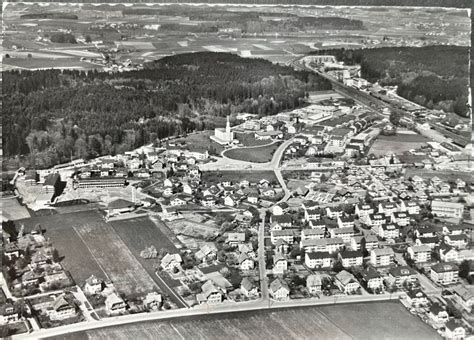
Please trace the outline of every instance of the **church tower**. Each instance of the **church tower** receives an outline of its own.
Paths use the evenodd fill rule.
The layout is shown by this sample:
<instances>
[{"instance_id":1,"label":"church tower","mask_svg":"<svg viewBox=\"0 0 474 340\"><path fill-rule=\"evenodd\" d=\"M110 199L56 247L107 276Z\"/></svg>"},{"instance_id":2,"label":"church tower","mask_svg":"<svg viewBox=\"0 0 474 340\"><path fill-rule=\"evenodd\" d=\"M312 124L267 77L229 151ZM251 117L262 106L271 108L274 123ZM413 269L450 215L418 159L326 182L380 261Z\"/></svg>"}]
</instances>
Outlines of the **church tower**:
<instances>
[{"instance_id":1,"label":"church tower","mask_svg":"<svg viewBox=\"0 0 474 340\"><path fill-rule=\"evenodd\" d=\"M225 131L226 133L227 141L232 141L231 130L229 118L229 116L227 116L226 131Z\"/></svg>"}]
</instances>

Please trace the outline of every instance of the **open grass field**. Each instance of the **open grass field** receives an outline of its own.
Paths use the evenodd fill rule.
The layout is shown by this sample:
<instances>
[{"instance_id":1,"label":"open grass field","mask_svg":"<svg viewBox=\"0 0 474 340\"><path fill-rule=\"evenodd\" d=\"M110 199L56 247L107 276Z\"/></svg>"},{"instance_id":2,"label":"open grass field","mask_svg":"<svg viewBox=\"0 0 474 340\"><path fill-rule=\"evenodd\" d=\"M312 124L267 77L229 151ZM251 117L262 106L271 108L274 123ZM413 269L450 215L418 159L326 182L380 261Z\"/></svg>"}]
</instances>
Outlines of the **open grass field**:
<instances>
[{"instance_id":1,"label":"open grass field","mask_svg":"<svg viewBox=\"0 0 474 340\"><path fill-rule=\"evenodd\" d=\"M274 172L265 170L259 171L244 170L240 171L220 171L216 172L212 171L202 172L202 180L203 182L215 184L225 180L229 180L233 182L239 182L243 180L247 180L251 183L258 183L260 180L265 179L272 183L278 183L277 179Z\"/></svg>"},{"instance_id":2,"label":"open grass field","mask_svg":"<svg viewBox=\"0 0 474 340\"><path fill-rule=\"evenodd\" d=\"M94 69L100 69L104 66L100 65L93 64L86 62L82 62L77 58L72 58L69 56L62 56L61 59L52 60L48 58L11 58L3 59L3 66L2 66L5 70L12 69L25 69L29 70L44 69L85 69L89 70Z\"/></svg>"},{"instance_id":3,"label":"open grass field","mask_svg":"<svg viewBox=\"0 0 474 340\"><path fill-rule=\"evenodd\" d=\"M135 257L110 224L106 224L98 228L88 225L79 226L74 228L82 241L83 241L101 268L106 272L108 277L114 284L118 291L129 296L142 295L145 293L155 291L156 287L154 280L142 266Z\"/></svg>"},{"instance_id":4,"label":"open grass field","mask_svg":"<svg viewBox=\"0 0 474 340\"><path fill-rule=\"evenodd\" d=\"M413 316L398 302L384 302L318 307L309 307L268 311L257 311L225 314L151 322L94 330L68 336L67 339L101 339L99 340L136 338L143 339L315 339L372 339L376 340L383 339L441 339L434 330L417 318Z\"/></svg>"},{"instance_id":5,"label":"open grass field","mask_svg":"<svg viewBox=\"0 0 474 340\"><path fill-rule=\"evenodd\" d=\"M383 155L387 155L387 153L402 154L403 152L418 148L430 141L429 139L425 137L418 134L398 134L394 136L389 136L379 135L368 153L373 153L377 156Z\"/></svg>"},{"instance_id":6,"label":"open grass field","mask_svg":"<svg viewBox=\"0 0 474 340\"><path fill-rule=\"evenodd\" d=\"M229 158L248 162L257 163L265 163L271 161L274 153L277 149L280 143L275 143L270 145L256 147L240 148L231 149L224 152L224 156Z\"/></svg>"},{"instance_id":7,"label":"open grass field","mask_svg":"<svg viewBox=\"0 0 474 340\"><path fill-rule=\"evenodd\" d=\"M428 180L436 176L440 178L441 180L446 181L454 181L459 178L469 183L472 181L472 173L468 172L456 171L457 172L446 170L441 170L423 169L407 168L405 173L405 177L408 178L417 175L421 177L426 180Z\"/></svg>"},{"instance_id":8,"label":"open grass field","mask_svg":"<svg viewBox=\"0 0 474 340\"><path fill-rule=\"evenodd\" d=\"M26 218L31 217L26 207L21 205L16 198L3 198L0 200L1 210L1 215L5 218L11 220L17 220Z\"/></svg>"},{"instance_id":9,"label":"open grass field","mask_svg":"<svg viewBox=\"0 0 474 340\"><path fill-rule=\"evenodd\" d=\"M211 150L215 150L215 154L220 154L224 150L223 146L211 140L209 137L215 133L208 130L205 131L194 133L182 138L179 138L174 141L179 142L184 142L188 145L198 146L203 149Z\"/></svg>"}]
</instances>

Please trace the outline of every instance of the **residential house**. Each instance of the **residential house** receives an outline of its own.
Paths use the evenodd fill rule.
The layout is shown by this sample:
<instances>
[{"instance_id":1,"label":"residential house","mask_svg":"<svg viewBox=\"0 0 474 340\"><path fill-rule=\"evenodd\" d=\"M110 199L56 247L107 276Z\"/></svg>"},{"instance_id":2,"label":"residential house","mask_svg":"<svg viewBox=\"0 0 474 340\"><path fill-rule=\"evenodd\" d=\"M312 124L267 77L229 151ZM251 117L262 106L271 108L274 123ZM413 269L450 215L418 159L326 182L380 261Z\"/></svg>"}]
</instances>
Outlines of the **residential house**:
<instances>
[{"instance_id":1,"label":"residential house","mask_svg":"<svg viewBox=\"0 0 474 340\"><path fill-rule=\"evenodd\" d=\"M19 311L17 307L13 304L9 303L2 303L2 305L0 305L0 326L6 325L12 323L18 322L20 320L19 315Z\"/></svg>"},{"instance_id":2,"label":"residential house","mask_svg":"<svg viewBox=\"0 0 474 340\"><path fill-rule=\"evenodd\" d=\"M443 285L447 285L457 283L459 279L458 274L459 268L456 264L451 262L445 263L438 263L432 266L430 272L430 278L436 283Z\"/></svg>"},{"instance_id":3,"label":"residential house","mask_svg":"<svg viewBox=\"0 0 474 340\"><path fill-rule=\"evenodd\" d=\"M309 252L305 253L305 262L306 266L312 269L317 268L330 268L332 264L333 258L333 256L328 252Z\"/></svg>"},{"instance_id":4,"label":"residential house","mask_svg":"<svg viewBox=\"0 0 474 340\"><path fill-rule=\"evenodd\" d=\"M214 243L210 242L201 246L201 247L195 254L196 259L201 262L207 263L212 261L216 258L217 254L217 249Z\"/></svg>"},{"instance_id":5,"label":"residential house","mask_svg":"<svg viewBox=\"0 0 474 340\"><path fill-rule=\"evenodd\" d=\"M370 262L373 266L377 267L382 266L388 266L392 264L393 264L394 256L394 252L392 248L375 248L377 249L372 249L370 252Z\"/></svg>"},{"instance_id":6,"label":"residential house","mask_svg":"<svg viewBox=\"0 0 474 340\"><path fill-rule=\"evenodd\" d=\"M408 213L407 212L399 211L401 212L396 212L392 213L391 217L392 223L396 223L398 225L402 227L406 226L410 224L410 217Z\"/></svg>"},{"instance_id":7,"label":"residential house","mask_svg":"<svg viewBox=\"0 0 474 340\"><path fill-rule=\"evenodd\" d=\"M445 335L446 339L451 340L462 340L466 338L466 331L464 327L458 322L454 319L448 321L445 326Z\"/></svg>"},{"instance_id":8,"label":"residential house","mask_svg":"<svg viewBox=\"0 0 474 340\"><path fill-rule=\"evenodd\" d=\"M285 240L279 238L275 244L275 252L280 253L287 254L289 249L289 245L288 244Z\"/></svg>"},{"instance_id":9,"label":"residential house","mask_svg":"<svg viewBox=\"0 0 474 340\"><path fill-rule=\"evenodd\" d=\"M372 214L374 214L374 210L372 206L369 204L363 204L359 205L356 205L355 208L355 214L360 218L358 219L363 219L363 218L368 216Z\"/></svg>"},{"instance_id":10,"label":"residential house","mask_svg":"<svg viewBox=\"0 0 474 340\"><path fill-rule=\"evenodd\" d=\"M408 212L409 215L416 215L420 213L420 208L419 204L415 201L402 201L400 205L400 210Z\"/></svg>"},{"instance_id":11,"label":"residential house","mask_svg":"<svg viewBox=\"0 0 474 340\"><path fill-rule=\"evenodd\" d=\"M447 244L443 243L437 249L441 262L458 262L459 258L459 252L453 247Z\"/></svg>"},{"instance_id":12,"label":"residential house","mask_svg":"<svg viewBox=\"0 0 474 340\"><path fill-rule=\"evenodd\" d=\"M365 236L362 241L363 249L364 249L370 252L371 250L379 247L379 241L376 235L372 234L369 234Z\"/></svg>"},{"instance_id":13,"label":"residential house","mask_svg":"<svg viewBox=\"0 0 474 340\"><path fill-rule=\"evenodd\" d=\"M289 207L287 203L285 202L281 202L283 203L279 203L274 206L273 206L272 210L272 214L275 216L283 215L288 209Z\"/></svg>"},{"instance_id":14,"label":"residential house","mask_svg":"<svg viewBox=\"0 0 474 340\"><path fill-rule=\"evenodd\" d=\"M223 298L223 294L221 290L217 287L216 286L213 281L209 280L203 284L201 288L202 292L198 294L197 295L196 297L199 304L207 303L208 304L219 304L222 302Z\"/></svg>"},{"instance_id":15,"label":"residential house","mask_svg":"<svg viewBox=\"0 0 474 340\"><path fill-rule=\"evenodd\" d=\"M227 234L227 238L226 243L232 246L237 246L240 244L245 242L245 233L241 232L233 232Z\"/></svg>"},{"instance_id":16,"label":"residential house","mask_svg":"<svg viewBox=\"0 0 474 340\"><path fill-rule=\"evenodd\" d=\"M66 298L64 294L62 294L55 299L51 306L47 308L46 313L51 320L62 320L76 316L77 312L76 313L76 308L74 304L70 302Z\"/></svg>"},{"instance_id":17,"label":"residential house","mask_svg":"<svg viewBox=\"0 0 474 340\"><path fill-rule=\"evenodd\" d=\"M436 236L432 237L420 237L415 240L415 244L418 245L426 245L430 247L430 249L433 249L440 244L440 239Z\"/></svg>"},{"instance_id":18,"label":"residential house","mask_svg":"<svg viewBox=\"0 0 474 340\"><path fill-rule=\"evenodd\" d=\"M390 224L383 224L377 227L373 227L372 230L377 233L377 235L383 239L397 239L400 235L400 230L399 226L393 223L388 223Z\"/></svg>"},{"instance_id":19,"label":"residential house","mask_svg":"<svg viewBox=\"0 0 474 340\"><path fill-rule=\"evenodd\" d=\"M321 239L325 237L325 233L326 233L324 229L302 229L301 234L301 240L314 239Z\"/></svg>"},{"instance_id":20,"label":"residential house","mask_svg":"<svg viewBox=\"0 0 474 340\"><path fill-rule=\"evenodd\" d=\"M407 253L410 259L411 259L416 263L422 263L427 262L431 260L431 249L429 246L425 245L412 245L414 246L409 246L407 249Z\"/></svg>"},{"instance_id":21,"label":"residential house","mask_svg":"<svg viewBox=\"0 0 474 340\"><path fill-rule=\"evenodd\" d=\"M411 285L415 285L418 281L417 273L415 270L408 266L398 266L400 267L395 267L390 269L389 274L389 280L390 278L392 284L399 288L406 284Z\"/></svg>"},{"instance_id":22,"label":"residential house","mask_svg":"<svg viewBox=\"0 0 474 340\"><path fill-rule=\"evenodd\" d=\"M343 227L341 228L333 228L329 230L330 234L332 238L342 238L343 242L346 243L350 243L351 239L355 234L355 231L353 227Z\"/></svg>"},{"instance_id":23,"label":"residential house","mask_svg":"<svg viewBox=\"0 0 474 340\"><path fill-rule=\"evenodd\" d=\"M214 207L216 204L216 200L215 196L211 195L206 195L202 198L201 203L204 207Z\"/></svg>"},{"instance_id":24,"label":"residential house","mask_svg":"<svg viewBox=\"0 0 474 340\"><path fill-rule=\"evenodd\" d=\"M91 275L87 280L86 278L86 282L84 286L84 293L87 295L93 295L98 294L103 291L104 286L104 282L93 275Z\"/></svg>"},{"instance_id":25,"label":"residential house","mask_svg":"<svg viewBox=\"0 0 474 340\"><path fill-rule=\"evenodd\" d=\"M271 240L272 244L276 244L276 243L279 239L283 239L285 241L289 244L291 244L294 242L294 238L296 235L298 231L293 229L286 229L284 230L277 230L271 231Z\"/></svg>"},{"instance_id":26,"label":"residential house","mask_svg":"<svg viewBox=\"0 0 474 340\"><path fill-rule=\"evenodd\" d=\"M346 268L358 266L362 266L363 262L363 256L361 251L353 251L347 250L339 253L339 257L341 261L344 268Z\"/></svg>"},{"instance_id":27,"label":"residential house","mask_svg":"<svg viewBox=\"0 0 474 340\"><path fill-rule=\"evenodd\" d=\"M244 271L250 270L254 268L254 261L245 253L240 253L237 259L238 260L239 268Z\"/></svg>"},{"instance_id":28,"label":"residential house","mask_svg":"<svg viewBox=\"0 0 474 340\"><path fill-rule=\"evenodd\" d=\"M395 203L390 202L386 202L384 203L379 203L378 210L379 214L383 214L388 217L389 216L398 211L398 208Z\"/></svg>"},{"instance_id":29,"label":"residential house","mask_svg":"<svg viewBox=\"0 0 474 340\"><path fill-rule=\"evenodd\" d=\"M409 289L407 293L407 302L413 307L420 307L428 305L428 298L426 294L420 289Z\"/></svg>"},{"instance_id":30,"label":"residential house","mask_svg":"<svg viewBox=\"0 0 474 340\"><path fill-rule=\"evenodd\" d=\"M287 228L291 227L292 223L292 219L290 215L289 215L283 214L285 215L272 215L270 219L271 223L275 222L279 223L282 227Z\"/></svg>"},{"instance_id":31,"label":"residential house","mask_svg":"<svg viewBox=\"0 0 474 340\"><path fill-rule=\"evenodd\" d=\"M304 249L307 253L314 252L325 252L334 253L338 251L344 247L344 241L340 238L326 238L322 239L312 239L302 240L300 243L300 248Z\"/></svg>"},{"instance_id":32,"label":"residential house","mask_svg":"<svg viewBox=\"0 0 474 340\"><path fill-rule=\"evenodd\" d=\"M363 236L353 236L351 239L350 245L351 249L355 251L356 250L362 250L362 244Z\"/></svg>"},{"instance_id":33,"label":"residential house","mask_svg":"<svg viewBox=\"0 0 474 340\"><path fill-rule=\"evenodd\" d=\"M274 274L284 274L285 270L286 272L288 268L288 263L286 255L285 255L281 253L275 253L273 257L273 268L272 270Z\"/></svg>"},{"instance_id":34,"label":"residential house","mask_svg":"<svg viewBox=\"0 0 474 340\"><path fill-rule=\"evenodd\" d=\"M384 282L382 276L378 273L376 269L371 266L368 266L367 269L360 271L360 275L367 288L371 289L373 291L380 290L384 290Z\"/></svg>"},{"instance_id":35,"label":"residential house","mask_svg":"<svg viewBox=\"0 0 474 340\"><path fill-rule=\"evenodd\" d=\"M433 215L437 217L458 218L462 218L463 213L464 209L464 205L461 203L448 202L444 201L433 200L431 203L431 211Z\"/></svg>"},{"instance_id":36,"label":"residential house","mask_svg":"<svg viewBox=\"0 0 474 340\"><path fill-rule=\"evenodd\" d=\"M155 311L159 310L163 302L162 295L156 292L151 292L149 293L148 293L143 301L143 304L145 308L149 311Z\"/></svg>"},{"instance_id":37,"label":"residential house","mask_svg":"<svg viewBox=\"0 0 474 340\"><path fill-rule=\"evenodd\" d=\"M377 213L375 214L370 214L363 219L363 221L364 223L372 228L377 228L386 223L387 223L387 217L383 214Z\"/></svg>"},{"instance_id":38,"label":"residential house","mask_svg":"<svg viewBox=\"0 0 474 340\"><path fill-rule=\"evenodd\" d=\"M445 307L440 304L436 302L430 306L428 317L436 324L445 324L449 319L449 315Z\"/></svg>"},{"instance_id":39,"label":"residential house","mask_svg":"<svg viewBox=\"0 0 474 340\"><path fill-rule=\"evenodd\" d=\"M12 260L12 258L19 258L20 256L20 250L16 244L17 243L9 242L11 243L6 243L4 246L4 253L6 257L8 257L9 260Z\"/></svg>"},{"instance_id":40,"label":"residential house","mask_svg":"<svg viewBox=\"0 0 474 340\"><path fill-rule=\"evenodd\" d=\"M347 294L350 294L355 292L360 288L360 284L359 283L356 279L353 274L350 273L345 270L340 271L337 275L336 273L335 280L336 286L343 292Z\"/></svg>"},{"instance_id":41,"label":"residential house","mask_svg":"<svg viewBox=\"0 0 474 340\"><path fill-rule=\"evenodd\" d=\"M469 242L469 239L467 235L463 234L459 234L457 235L448 235L444 236L444 239L445 243L457 249L465 249Z\"/></svg>"},{"instance_id":42,"label":"residential house","mask_svg":"<svg viewBox=\"0 0 474 340\"><path fill-rule=\"evenodd\" d=\"M278 278L271 282L269 289L269 292L272 298L279 301L288 300L289 296L290 290L287 283L282 279Z\"/></svg>"},{"instance_id":43,"label":"residential house","mask_svg":"<svg viewBox=\"0 0 474 340\"><path fill-rule=\"evenodd\" d=\"M461 286L456 286L453 290L454 295L456 300L463 308L469 312L473 311L474 301L474 285L459 285Z\"/></svg>"},{"instance_id":44,"label":"residential house","mask_svg":"<svg viewBox=\"0 0 474 340\"><path fill-rule=\"evenodd\" d=\"M255 298L259 296L259 290L258 285L257 285L251 280L247 277L244 277L241 282L241 284L240 289L243 295L250 298Z\"/></svg>"},{"instance_id":45,"label":"residential house","mask_svg":"<svg viewBox=\"0 0 474 340\"><path fill-rule=\"evenodd\" d=\"M306 287L309 293L309 294L313 295L317 294L321 292L322 283L321 276L317 274L312 274L307 277L306 282Z\"/></svg>"},{"instance_id":46,"label":"residential house","mask_svg":"<svg viewBox=\"0 0 474 340\"><path fill-rule=\"evenodd\" d=\"M172 270L175 268L179 268L182 262L182 259L179 253L172 254L168 253L162 258L161 263L161 267L165 270Z\"/></svg>"},{"instance_id":47,"label":"residential house","mask_svg":"<svg viewBox=\"0 0 474 340\"><path fill-rule=\"evenodd\" d=\"M331 219L338 219L336 218L341 217L344 215L344 211L342 207L327 207L326 210L326 215Z\"/></svg>"}]
</instances>

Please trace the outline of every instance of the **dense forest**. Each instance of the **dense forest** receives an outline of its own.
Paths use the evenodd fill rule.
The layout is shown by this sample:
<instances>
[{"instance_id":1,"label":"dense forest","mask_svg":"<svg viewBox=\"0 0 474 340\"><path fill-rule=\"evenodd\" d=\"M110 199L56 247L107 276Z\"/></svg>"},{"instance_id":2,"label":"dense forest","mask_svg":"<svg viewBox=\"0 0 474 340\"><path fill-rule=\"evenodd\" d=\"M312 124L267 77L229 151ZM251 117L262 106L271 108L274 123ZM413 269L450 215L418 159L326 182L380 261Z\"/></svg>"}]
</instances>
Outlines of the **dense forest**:
<instances>
[{"instance_id":1,"label":"dense forest","mask_svg":"<svg viewBox=\"0 0 474 340\"><path fill-rule=\"evenodd\" d=\"M211 129L225 122L225 116L233 113L246 112L258 114L262 116L275 114L283 110L290 110L303 105L308 90L328 90L332 86L321 77L310 73L298 71L260 59L244 59L234 54L203 52L167 57L145 65L144 70L112 74L94 71L84 72L70 70L18 71L3 72L3 129L9 133L3 135L4 157L24 155L23 160L31 166L45 167L68 160L72 157L90 158L100 155L120 153L167 136L184 133L195 130Z\"/></svg>"},{"instance_id":2,"label":"dense forest","mask_svg":"<svg viewBox=\"0 0 474 340\"><path fill-rule=\"evenodd\" d=\"M461 116L466 116L468 111L467 107L469 64L469 47L451 46L428 46L419 48L413 47L386 47L382 48L353 50L333 49L316 51L312 54L334 54L339 61L343 61L347 64L360 64L362 77L372 82L378 81L383 85L398 85L397 93L401 96L429 108L434 108L457 113Z\"/></svg>"},{"instance_id":3,"label":"dense forest","mask_svg":"<svg viewBox=\"0 0 474 340\"><path fill-rule=\"evenodd\" d=\"M306 5L317 5L340 6L406 6L429 7L447 7L468 8L472 8L472 0L237 0L208 0L207 3L214 3L233 4L237 3L242 4L267 4L280 5L278 4L295 5L299 4ZM82 3L150 3L151 0L131 0L127 1L121 0L83 0ZM151 2L162 3L203 3L202 0L162 0L158 1L151 1ZM46 1L42 0L36 2L57 2L74 3L78 0L60 0ZM21 0L13 0L10 2L21 2Z\"/></svg>"},{"instance_id":4,"label":"dense forest","mask_svg":"<svg viewBox=\"0 0 474 340\"><path fill-rule=\"evenodd\" d=\"M22 19L64 19L77 20L78 16L74 14L58 12L48 12L46 13L32 13L20 15L21 20Z\"/></svg>"}]
</instances>

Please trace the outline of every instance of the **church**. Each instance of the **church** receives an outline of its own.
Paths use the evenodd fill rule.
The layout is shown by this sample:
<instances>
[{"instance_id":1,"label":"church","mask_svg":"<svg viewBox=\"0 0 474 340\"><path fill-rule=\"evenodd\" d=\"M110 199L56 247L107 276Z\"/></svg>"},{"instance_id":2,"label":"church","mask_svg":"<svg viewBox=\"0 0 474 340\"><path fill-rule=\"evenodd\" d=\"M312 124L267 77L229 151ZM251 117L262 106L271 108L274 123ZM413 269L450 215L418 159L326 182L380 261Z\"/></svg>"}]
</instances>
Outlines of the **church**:
<instances>
[{"instance_id":1,"label":"church","mask_svg":"<svg viewBox=\"0 0 474 340\"><path fill-rule=\"evenodd\" d=\"M229 116L227 116L227 121L226 128L216 128L215 131L214 136L210 136L211 139L221 145L225 145L232 144L232 143L234 139L234 132L231 131Z\"/></svg>"}]
</instances>

